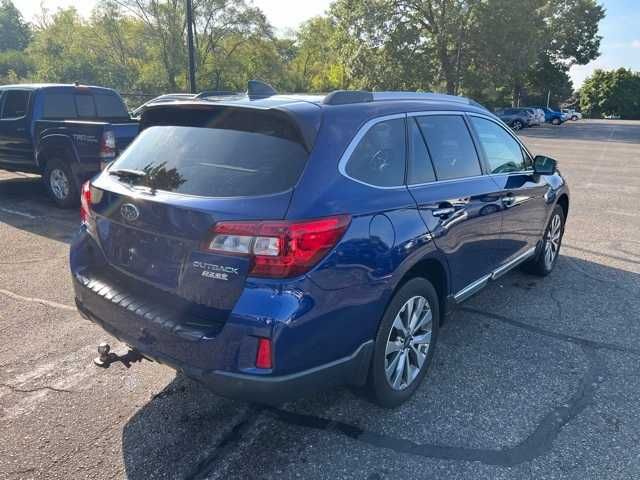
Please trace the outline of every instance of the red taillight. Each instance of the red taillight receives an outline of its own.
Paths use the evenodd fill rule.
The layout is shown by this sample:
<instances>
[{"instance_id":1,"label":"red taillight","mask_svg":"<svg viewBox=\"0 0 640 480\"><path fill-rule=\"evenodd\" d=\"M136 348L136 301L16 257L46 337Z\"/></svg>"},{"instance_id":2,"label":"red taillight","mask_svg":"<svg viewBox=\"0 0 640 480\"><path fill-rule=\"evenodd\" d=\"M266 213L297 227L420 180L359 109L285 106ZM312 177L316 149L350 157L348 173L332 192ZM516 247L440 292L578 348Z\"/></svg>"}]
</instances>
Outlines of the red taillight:
<instances>
[{"instance_id":1,"label":"red taillight","mask_svg":"<svg viewBox=\"0 0 640 480\"><path fill-rule=\"evenodd\" d=\"M80 214L81 222L85 224L87 223L90 217L91 194L90 181L86 181L82 186L81 192L80 207Z\"/></svg>"},{"instance_id":2,"label":"red taillight","mask_svg":"<svg viewBox=\"0 0 640 480\"><path fill-rule=\"evenodd\" d=\"M350 217L346 214L308 221L274 221L252 222L220 222L214 226L211 239L204 245L205 250L224 254L247 255L253 259L249 274L254 276L276 278L284 278L300 275L308 271L315 265L335 246L346 230L350 222Z\"/></svg>"},{"instance_id":3,"label":"red taillight","mask_svg":"<svg viewBox=\"0 0 640 480\"><path fill-rule=\"evenodd\" d=\"M100 144L100 150L99 155L102 162L108 161L115 158L116 152L116 139L114 134L112 130L108 130L103 133Z\"/></svg>"},{"instance_id":4,"label":"red taillight","mask_svg":"<svg viewBox=\"0 0 640 480\"><path fill-rule=\"evenodd\" d=\"M256 358L256 367L264 369L272 369L272 357L271 340L266 338L259 338L258 342L258 346Z\"/></svg>"}]
</instances>

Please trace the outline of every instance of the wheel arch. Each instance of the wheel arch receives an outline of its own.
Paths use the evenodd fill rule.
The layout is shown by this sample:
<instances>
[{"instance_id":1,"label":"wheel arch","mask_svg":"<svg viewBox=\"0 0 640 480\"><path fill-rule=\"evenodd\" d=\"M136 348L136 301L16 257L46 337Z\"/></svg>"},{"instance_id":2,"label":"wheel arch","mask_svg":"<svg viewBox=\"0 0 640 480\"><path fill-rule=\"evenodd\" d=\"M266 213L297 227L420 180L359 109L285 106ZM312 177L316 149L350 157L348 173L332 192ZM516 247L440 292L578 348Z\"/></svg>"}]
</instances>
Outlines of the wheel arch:
<instances>
[{"instance_id":1,"label":"wheel arch","mask_svg":"<svg viewBox=\"0 0 640 480\"><path fill-rule=\"evenodd\" d=\"M47 163L51 158L59 156L62 160L71 161L78 161L77 153L70 139L64 135L51 135L44 138L38 146L36 154L36 162L43 173Z\"/></svg>"},{"instance_id":2,"label":"wheel arch","mask_svg":"<svg viewBox=\"0 0 640 480\"><path fill-rule=\"evenodd\" d=\"M449 276L447 267L445 263L439 259L432 256L422 258L418 261L405 272L396 285L391 298L405 283L414 278L426 278L434 287L438 295L440 316L440 323L441 325L448 309L449 283Z\"/></svg>"},{"instance_id":3,"label":"wheel arch","mask_svg":"<svg viewBox=\"0 0 640 480\"><path fill-rule=\"evenodd\" d=\"M560 206L563 210L565 220L565 222L568 217L569 207L569 199L567 194L563 193L558 199L556 204Z\"/></svg>"}]
</instances>

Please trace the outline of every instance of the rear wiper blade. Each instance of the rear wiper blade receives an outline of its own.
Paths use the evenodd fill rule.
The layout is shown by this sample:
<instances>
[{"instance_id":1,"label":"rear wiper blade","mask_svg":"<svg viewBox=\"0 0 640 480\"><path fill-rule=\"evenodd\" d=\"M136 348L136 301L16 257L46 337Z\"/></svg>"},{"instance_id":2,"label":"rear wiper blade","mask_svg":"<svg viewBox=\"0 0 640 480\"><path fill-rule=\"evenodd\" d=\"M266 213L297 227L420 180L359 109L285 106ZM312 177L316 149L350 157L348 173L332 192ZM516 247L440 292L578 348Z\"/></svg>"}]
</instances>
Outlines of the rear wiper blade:
<instances>
[{"instance_id":1,"label":"rear wiper blade","mask_svg":"<svg viewBox=\"0 0 640 480\"><path fill-rule=\"evenodd\" d=\"M131 169L117 169L115 170L109 170L108 173L119 178L128 178L130 179L143 178L147 176L147 173L143 171Z\"/></svg>"}]
</instances>

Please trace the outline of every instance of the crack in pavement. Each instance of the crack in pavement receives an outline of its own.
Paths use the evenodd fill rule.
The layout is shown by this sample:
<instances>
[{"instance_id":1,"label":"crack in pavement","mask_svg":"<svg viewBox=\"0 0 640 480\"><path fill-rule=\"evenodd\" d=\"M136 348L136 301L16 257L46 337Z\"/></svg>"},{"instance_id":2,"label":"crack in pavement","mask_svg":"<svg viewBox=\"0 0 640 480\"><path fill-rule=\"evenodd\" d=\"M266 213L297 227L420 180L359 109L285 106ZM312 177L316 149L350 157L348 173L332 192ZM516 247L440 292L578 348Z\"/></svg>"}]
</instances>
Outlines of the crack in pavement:
<instances>
[{"instance_id":1,"label":"crack in pavement","mask_svg":"<svg viewBox=\"0 0 640 480\"><path fill-rule=\"evenodd\" d=\"M597 349L605 349L640 356L640 349L637 349L616 344L592 340L552 331L516 320L497 314L484 311L469 307L460 307L460 310L472 313L505 323L518 328L549 337L586 347Z\"/></svg>"},{"instance_id":2,"label":"crack in pavement","mask_svg":"<svg viewBox=\"0 0 640 480\"><path fill-rule=\"evenodd\" d=\"M0 387L8 388L8 389L18 393L31 393L38 392L43 390L47 390L62 393L75 393L71 390L70 390L48 386L44 386L31 388L22 388L18 387L8 384L4 383L0 383Z\"/></svg>"},{"instance_id":3,"label":"crack in pavement","mask_svg":"<svg viewBox=\"0 0 640 480\"><path fill-rule=\"evenodd\" d=\"M591 404L597 385L604 380L605 369L602 361L592 347L582 346L589 363L589 367L577 391L568 401L553 409L543 417L534 431L517 445L498 449L490 449L459 447L431 444L422 444L409 440L366 430L344 422L268 407L267 412L275 418L288 424L343 434L355 440L377 447L389 449L394 452L444 460L467 461L478 461L486 465L513 466L535 459L551 450L553 442L564 426Z\"/></svg>"},{"instance_id":4,"label":"crack in pavement","mask_svg":"<svg viewBox=\"0 0 640 480\"><path fill-rule=\"evenodd\" d=\"M246 432L250 430L266 407L258 405L249 408L238 423L237 423L220 439L211 455L208 456L200 462L198 464L191 473L184 476L185 480L196 480L205 479L214 466L217 461L238 444Z\"/></svg>"},{"instance_id":5,"label":"crack in pavement","mask_svg":"<svg viewBox=\"0 0 640 480\"><path fill-rule=\"evenodd\" d=\"M64 310L77 312L76 306L67 305L56 302L38 298L34 297L29 297L20 295L4 289L0 289L0 293L12 299L17 300L41 304L47 306Z\"/></svg>"}]
</instances>

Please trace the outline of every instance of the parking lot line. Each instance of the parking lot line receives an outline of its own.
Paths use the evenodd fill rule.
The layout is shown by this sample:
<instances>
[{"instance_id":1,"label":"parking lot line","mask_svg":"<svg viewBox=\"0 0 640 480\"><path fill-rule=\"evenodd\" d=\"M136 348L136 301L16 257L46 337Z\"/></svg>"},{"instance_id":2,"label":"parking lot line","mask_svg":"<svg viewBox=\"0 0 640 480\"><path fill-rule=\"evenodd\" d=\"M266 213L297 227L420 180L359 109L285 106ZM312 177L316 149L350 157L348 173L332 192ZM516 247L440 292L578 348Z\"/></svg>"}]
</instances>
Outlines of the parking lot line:
<instances>
[{"instance_id":1,"label":"parking lot line","mask_svg":"<svg viewBox=\"0 0 640 480\"><path fill-rule=\"evenodd\" d=\"M0 207L0 211L11 214L25 217L31 219L36 219L37 217L28 213L22 212L15 210L2 207Z\"/></svg>"}]
</instances>

